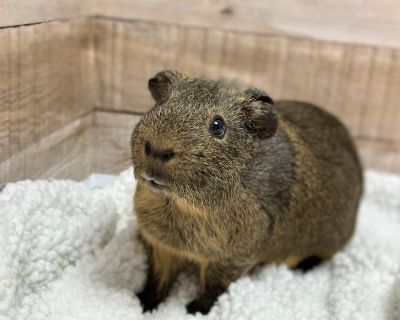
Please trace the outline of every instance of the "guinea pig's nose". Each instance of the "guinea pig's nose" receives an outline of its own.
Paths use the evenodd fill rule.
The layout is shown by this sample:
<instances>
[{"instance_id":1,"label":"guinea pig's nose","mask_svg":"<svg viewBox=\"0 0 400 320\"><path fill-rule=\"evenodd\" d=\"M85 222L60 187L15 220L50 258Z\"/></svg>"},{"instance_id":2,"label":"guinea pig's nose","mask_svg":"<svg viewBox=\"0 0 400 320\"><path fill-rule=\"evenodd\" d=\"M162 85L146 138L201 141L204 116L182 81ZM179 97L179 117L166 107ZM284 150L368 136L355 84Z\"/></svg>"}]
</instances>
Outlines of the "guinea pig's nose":
<instances>
[{"instance_id":1,"label":"guinea pig's nose","mask_svg":"<svg viewBox=\"0 0 400 320\"><path fill-rule=\"evenodd\" d=\"M159 150L154 149L150 143L148 142L146 142L144 146L144 149L146 156L151 156L155 158L157 158L164 162L167 162L174 158L175 154L173 150L171 149L167 149L159 151Z\"/></svg>"}]
</instances>

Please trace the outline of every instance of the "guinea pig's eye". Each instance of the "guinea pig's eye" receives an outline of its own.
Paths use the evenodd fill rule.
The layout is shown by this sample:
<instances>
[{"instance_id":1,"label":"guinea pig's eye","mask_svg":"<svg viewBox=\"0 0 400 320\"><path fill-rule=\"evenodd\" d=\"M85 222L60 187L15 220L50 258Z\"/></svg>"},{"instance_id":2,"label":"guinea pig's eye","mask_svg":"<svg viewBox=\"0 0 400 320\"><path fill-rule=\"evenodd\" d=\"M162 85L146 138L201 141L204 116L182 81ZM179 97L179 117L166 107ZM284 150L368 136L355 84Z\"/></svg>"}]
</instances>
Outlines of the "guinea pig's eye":
<instances>
[{"instance_id":1,"label":"guinea pig's eye","mask_svg":"<svg viewBox=\"0 0 400 320\"><path fill-rule=\"evenodd\" d=\"M219 139L221 139L224 137L226 130L226 126L224 121L221 116L216 116L212 121L210 124L210 133L215 137Z\"/></svg>"}]
</instances>

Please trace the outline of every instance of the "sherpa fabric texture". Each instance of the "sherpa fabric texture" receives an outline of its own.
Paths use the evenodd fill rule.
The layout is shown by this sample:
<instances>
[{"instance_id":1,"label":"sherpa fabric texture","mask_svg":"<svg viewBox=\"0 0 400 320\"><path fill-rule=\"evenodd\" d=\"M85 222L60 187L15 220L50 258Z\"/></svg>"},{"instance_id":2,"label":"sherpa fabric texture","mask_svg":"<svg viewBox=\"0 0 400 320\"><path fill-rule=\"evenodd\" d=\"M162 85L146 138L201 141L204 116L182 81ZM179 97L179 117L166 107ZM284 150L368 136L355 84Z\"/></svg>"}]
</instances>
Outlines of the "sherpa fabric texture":
<instances>
[{"instance_id":1,"label":"sherpa fabric texture","mask_svg":"<svg viewBox=\"0 0 400 320\"><path fill-rule=\"evenodd\" d=\"M143 286L147 264L143 248L136 238L137 232L136 222L132 213L132 195L135 189L131 170L123 173L112 182L101 188L89 188L87 184L69 181L25 181L7 185L0 195L0 314L3 319L52 319L57 320L76 319L117 320L156 319L193 319L192 315L186 314L185 306L196 294L198 287L195 276L182 273L165 302L153 313L142 314L142 309L135 295ZM366 190L360 212L355 236L346 248L331 260L305 274L277 265L265 266L252 275L245 276L230 285L228 292L222 295L206 317L210 319L361 319L400 319L400 177L368 172L366 176Z\"/></svg>"}]
</instances>

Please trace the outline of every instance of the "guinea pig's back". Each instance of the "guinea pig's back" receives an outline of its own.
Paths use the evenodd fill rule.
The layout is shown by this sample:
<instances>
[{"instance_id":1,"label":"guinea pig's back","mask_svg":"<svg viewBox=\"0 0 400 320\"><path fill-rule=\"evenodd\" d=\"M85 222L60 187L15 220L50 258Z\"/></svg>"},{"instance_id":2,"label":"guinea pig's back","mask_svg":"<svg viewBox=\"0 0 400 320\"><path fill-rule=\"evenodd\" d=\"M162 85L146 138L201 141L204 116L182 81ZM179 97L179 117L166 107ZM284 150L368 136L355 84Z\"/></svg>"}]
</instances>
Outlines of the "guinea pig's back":
<instances>
[{"instance_id":1,"label":"guinea pig's back","mask_svg":"<svg viewBox=\"0 0 400 320\"><path fill-rule=\"evenodd\" d=\"M302 219L297 223L301 226L298 231L303 234L301 238L292 240L307 243L313 248L320 247L319 252L326 257L332 254L347 242L353 232L359 202L362 192L362 168L355 147L349 133L345 127L336 117L316 106L307 103L292 101L278 101L275 106L281 123L281 129L285 131L291 139L294 150L295 164L295 184L291 189L298 201L292 202L291 211L296 213L297 209L302 212Z\"/></svg>"},{"instance_id":2,"label":"guinea pig's back","mask_svg":"<svg viewBox=\"0 0 400 320\"><path fill-rule=\"evenodd\" d=\"M325 159L330 162L340 164L340 162L346 160L346 163L341 164L345 166L348 165L354 168L361 180L362 174L361 165L353 142L348 131L341 121L328 112L312 104L303 102L291 101L277 101L276 106L278 114L287 122L288 122L298 129L297 132L299 136L311 149L316 156L322 159Z\"/></svg>"},{"instance_id":3,"label":"guinea pig's back","mask_svg":"<svg viewBox=\"0 0 400 320\"><path fill-rule=\"evenodd\" d=\"M296 133L301 140L306 144L316 157L327 164L349 167L354 173L358 177L357 180L362 181L362 171L361 166L354 144L348 131L341 121L328 112L312 104L303 102L293 101L278 101L275 106L280 118L297 129Z\"/></svg>"}]
</instances>

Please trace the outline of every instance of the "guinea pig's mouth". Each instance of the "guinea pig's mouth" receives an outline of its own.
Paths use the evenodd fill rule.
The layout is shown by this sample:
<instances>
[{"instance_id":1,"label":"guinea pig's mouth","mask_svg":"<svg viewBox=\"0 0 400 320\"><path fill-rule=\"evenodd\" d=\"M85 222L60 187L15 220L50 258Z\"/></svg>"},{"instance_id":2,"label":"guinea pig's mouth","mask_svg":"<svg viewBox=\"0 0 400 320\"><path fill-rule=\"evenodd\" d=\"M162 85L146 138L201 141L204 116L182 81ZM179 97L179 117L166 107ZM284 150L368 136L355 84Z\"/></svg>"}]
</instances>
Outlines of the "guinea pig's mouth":
<instances>
[{"instance_id":1,"label":"guinea pig's mouth","mask_svg":"<svg viewBox=\"0 0 400 320\"><path fill-rule=\"evenodd\" d=\"M160 183L155 180L151 179L152 180L148 180L149 185L153 188L159 189L163 188L164 185Z\"/></svg>"},{"instance_id":2,"label":"guinea pig's mouth","mask_svg":"<svg viewBox=\"0 0 400 320\"><path fill-rule=\"evenodd\" d=\"M142 175L142 176L145 182L150 188L154 190L159 191L164 189L166 185L164 183L157 179L153 177L149 176L145 174Z\"/></svg>"}]
</instances>

